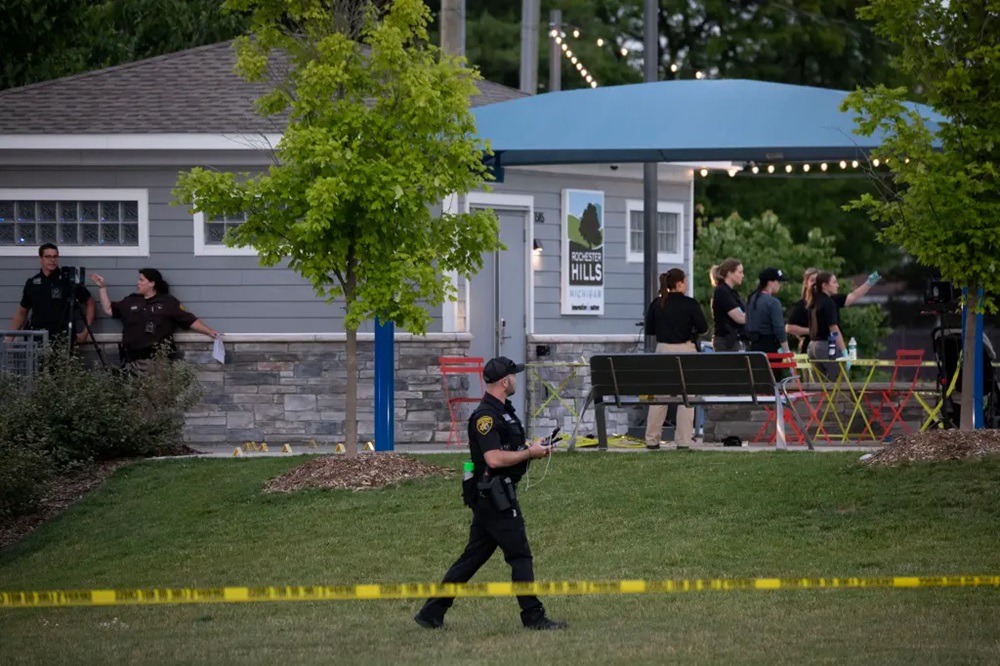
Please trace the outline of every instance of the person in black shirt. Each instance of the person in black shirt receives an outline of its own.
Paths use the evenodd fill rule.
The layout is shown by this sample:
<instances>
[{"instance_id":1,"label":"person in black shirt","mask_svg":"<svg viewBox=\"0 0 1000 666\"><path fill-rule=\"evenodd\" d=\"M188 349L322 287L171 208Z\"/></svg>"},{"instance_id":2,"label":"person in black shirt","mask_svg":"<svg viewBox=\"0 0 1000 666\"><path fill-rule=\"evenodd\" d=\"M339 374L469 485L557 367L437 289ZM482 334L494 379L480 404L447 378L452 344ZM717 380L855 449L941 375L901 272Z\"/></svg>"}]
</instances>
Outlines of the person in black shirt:
<instances>
[{"instance_id":1,"label":"person in black shirt","mask_svg":"<svg viewBox=\"0 0 1000 666\"><path fill-rule=\"evenodd\" d=\"M190 329L216 339L220 334L200 321L195 315L187 311L176 297L169 295L169 286L158 270L146 268L139 271L136 292L117 302L110 301L105 280L100 274L92 273L91 279L99 289L99 295L104 313L123 322L122 349L123 354L122 363L138 363L141 370L144 362L152 358L160 346L166 346L170 354L176 353L173 335L178 328Z\"/></svg>"},{"instance_id":2,"label":"person in black shirt","mask_svg":"<svg viewBox=\"0 0 1000 666\"><path fill-rule=\"evenodd\" d=\"M840 309L833 297L837 292L839 285L835 274L822 272L817 274L815 281L807 294L807 304L810 314L810 335L811 341L808 347L808 357L813 360L829 360L829 336L835 333L836 357L847 355L847 346L840 327L839 314ZM838 372L836 364L830 363L821 363L817 366L831 379L836 379Z\"/></svg>"},{"instance_id":3,"label":"person in black shirt","mask_svg":"<svg viewBox=\"0 0 1000 666\"><path fill-rule=\"evenodd\" d=\"M645 329L647 335L654 335L657 341L656 352L696 352L695 339L709 329L699 304L685 293L687 288L686 275L682 269L674 268L660 275L659 297L650 304L646 312ZM648 412L645 439L647 449L659 449L663 425L668 411L668 405L651 405ZM675 443L678 448L689 448L693 439L694 408L677 405Z\"/></svg>"},{"instance_id":4,"label":"person in black shirt","mask_svg":"<svg viewBox=\"0 0 1000 666\"><path fill-rule=\"evenodd\" d=\"M516 390L516 375L526 367L502 356L487 361L482 374L488 388L481 402L469 419L468 428L471 458L474 465L472 488L482 489L484 484L500 485L494 492L483 490L471 493L472 522L468 542L463 553L442 578L444 583L466 583L485 564L499 547L511 569L513 582L534 582L533 561L527 537L523 513L517 499L516 484L526 472L530 460L550 455L551 447L543 446L541 437L526 445L523 427L509 398ZM535 596L518 596L523 626L528 629L545 630L566 628L566 623L554 621L547 617L541 601ZM443 627L445 614L455 600L450 597L429 598L414 618L418 625L431 630Z\"/></svg>"},{"instance_id":5,"label":"person in black shirt","mask_svg":"<svg viewBox=\"0 0 1000 666\"><path fill-rule=\"evenodd\" d=\"M26 281L20 302L11 322L11 330L20 330L23 326L30 330L44 330L48 332L50 340L54 337L67 334L69 322L68 317L72 315L69 301L71 297L84 306L84 317L88 326L92 324L95 316L95 303L89 291L81 284L75 284L63 278L60 273L58 247L50 242L40 246L38 252L41 268L40 272ZM88 335L87 331L81 322L74 322L74 327L79 330L74 335L75 343L84 343Z\"/></svg>"},{"instance_id":6,"label":"person in black shirt","mask_svg":"<svg viewBox=\"0 0 1000 666\"><path fill-rule=\"evenodd\" d=\"M806 351L810 342L809 332L810 326L810 315L806 303L807 293L814 283L819 272L817 268L807 268L804 274L801 294L802 298L792 306L789 312L785 329L788 334L799 337L798 352L802 353ZM876 270L870 274L866 282L857 287L848 294L836 294L830 295L839 309L852 305L867 294L872 287L882 278Z\"/></svg>"},{"instance_id":7,"label":"person in black shirt","mask_svg":"<svg viewBox=\"0 0 1000 666\"><path fill-rule=\"evenodd\" d=\"M744 276L744 267L738 259L728 258L719 265L718 272L719 283L713 293L711 306L714 323L713 350L718 352L729 351L742 351L743 341L746 337L745 329L746 319L746 306L735 289L742 284Z\"/></svg>"}]
</instances>

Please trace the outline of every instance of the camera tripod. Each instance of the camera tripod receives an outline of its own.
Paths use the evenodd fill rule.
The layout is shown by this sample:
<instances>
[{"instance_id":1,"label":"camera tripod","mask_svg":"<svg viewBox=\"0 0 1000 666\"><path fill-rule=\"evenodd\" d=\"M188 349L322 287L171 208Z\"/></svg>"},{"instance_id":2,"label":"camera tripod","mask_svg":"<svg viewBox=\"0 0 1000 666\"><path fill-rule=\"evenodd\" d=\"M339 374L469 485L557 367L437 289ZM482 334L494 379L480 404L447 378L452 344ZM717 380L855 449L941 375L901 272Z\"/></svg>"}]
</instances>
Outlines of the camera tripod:
<instances>
[{"instance_id":1,"label":"camera tripod","mask_svg":"<svg viewBox=\"0 0 1000 666\"><path fill-rule=\"evenodd\" d=\"M83 283L71 278L64 283L69 289L64 319L66 323L67 343L67 353L72 355L77 344L75 329L75 322L78 318L82 322L83 327L89 338L89 342L93 345L102 368L107 368L107 364L102 350L97 342L91 327L86 318L86 314L76 296L76 288Z\"/></svg>"}]
</instances>

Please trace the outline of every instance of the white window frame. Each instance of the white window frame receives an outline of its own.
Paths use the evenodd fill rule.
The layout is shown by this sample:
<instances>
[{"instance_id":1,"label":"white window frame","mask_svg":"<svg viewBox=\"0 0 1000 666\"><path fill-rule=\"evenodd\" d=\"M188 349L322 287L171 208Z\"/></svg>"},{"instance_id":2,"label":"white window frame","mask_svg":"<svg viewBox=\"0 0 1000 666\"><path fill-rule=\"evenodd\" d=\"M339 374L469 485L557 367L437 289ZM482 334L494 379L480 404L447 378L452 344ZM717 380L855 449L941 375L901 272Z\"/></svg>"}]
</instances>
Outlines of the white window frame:
<instances>
[{"instance_id":1,"label":"white window frame","mask_svg":"<svg viewBox=\"0 0 1000 666\"><path fill-rule=\"evenodd\" d=\"M149 257L150 234L149 225L149 197L147 189L76 188L0 188L0 200L45 201L91 201L95 200L116 201L136 201L138 209L138 246L86 246L57 244L61 257ZM19 257L38 256L38 247L43 243L35 243L31 245L17 246L0 246L0 256Z\"/></svg>"},{"instance_id":2,"label":"white window frame","mask_svg":"<svg viewBox=\"0 0 1000 666\"><path fill-rule=\"evenodd\" d=\"M658 252L658 264L682 264L684 260L685 238L685 207L683 203L663 200L657 202L657 213L673 213L678 215L677 244L678 251L674 253L664 252ZM626 247L626 263L644 263L644 253L643 248L632 248L631 225L631 217L633 212L644 212L644 201L635 199L627 199L626 204L625 225Z\"/></svg>"},{"instance_id":3,"label":"white window frame","mask_svg":"<svg viewBox=\"0 0 1000 666\"><path fill-rule=\"evenodd\" d=\"M203 212L195 212L193 219L194 245L194 256L259 256L258 251L252 247L243 247L233 248L223 244L214 244L206 242L205 215Z\"/></svg>"}]
</instances>

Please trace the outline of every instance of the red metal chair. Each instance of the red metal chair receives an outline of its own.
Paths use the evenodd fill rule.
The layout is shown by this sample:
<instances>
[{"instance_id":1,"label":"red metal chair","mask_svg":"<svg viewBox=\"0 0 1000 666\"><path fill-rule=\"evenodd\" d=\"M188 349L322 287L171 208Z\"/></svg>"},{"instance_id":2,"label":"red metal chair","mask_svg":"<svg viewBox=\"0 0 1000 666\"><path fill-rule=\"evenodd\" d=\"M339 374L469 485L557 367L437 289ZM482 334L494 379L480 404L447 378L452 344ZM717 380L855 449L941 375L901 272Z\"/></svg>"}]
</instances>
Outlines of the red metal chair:
<instances>
[{"instance_id":1,"label":"red metal chair","mask_svg":"<svg viewBox=\"0 0 1000 666\"><path fill-rule=\"evenodd\" d=\"M902 411L912 396L918 382L919 370L923 362L924 350L912 350L901 349L897 351L891 379L888 388L878 393L880 396L878 405L874 406L866 393L864 400L871 411L871 424L877 423L882 430L880 439L884 441L891 431L894 423L900 423L906 433L912 432L902 418ZM900 377L900 371L905 368L913 368L913 376L907 387L906 379ZM882 414L883 410L887 410L890 417L887 425L883 419ZM902 386L897 389L897 379ZM894 404L898 401L898 407Z\"/></svg>"},{"instance_id":2,"label":"red metal chair","mask_svg":"<svg viewBox=\"0 0 1000 666\"><path fill-rule=\"evenodd\" d=\"M459 424L464 424L465 420L463 416L461 407L462 403L477 404L482 400L485 389L482 376L484 363L483 357L439 357L440 368L442 374L445 394L451 421L447 446L451 447L453 442L457 447L463 444L463 434L459 429ZM459 387L450 387L449 376L478 375L480 390L476 397L470 397L466 395L452 395L452 391L460 391Z\"/></svg>"},{"instance_id":3,"label":"red metal chair","mask_svg":"<svg viewBox=\"0 0 1000 666\"><path fill-rule=\"evenodd\" d=\"M793 353L768 353L766 355L776 378L780 379L781 374L779 371L788 370L793 376L798 377L796 372L797 366ZM783 410L783 419L787 426L791 426L791 431L794 435L797 444L804 444L806 439L805 435L799 427L792 412L794 400L804 399L804 393L800 390L791 395L787 409ZM777 435L776 410L763 404L767 418L762 426L755 436L753 441L760 442L765 436L769 426L775 426L767 442L774 443ZM786 441L792 439L786 435Z\"/></svg>"}]
</instances>

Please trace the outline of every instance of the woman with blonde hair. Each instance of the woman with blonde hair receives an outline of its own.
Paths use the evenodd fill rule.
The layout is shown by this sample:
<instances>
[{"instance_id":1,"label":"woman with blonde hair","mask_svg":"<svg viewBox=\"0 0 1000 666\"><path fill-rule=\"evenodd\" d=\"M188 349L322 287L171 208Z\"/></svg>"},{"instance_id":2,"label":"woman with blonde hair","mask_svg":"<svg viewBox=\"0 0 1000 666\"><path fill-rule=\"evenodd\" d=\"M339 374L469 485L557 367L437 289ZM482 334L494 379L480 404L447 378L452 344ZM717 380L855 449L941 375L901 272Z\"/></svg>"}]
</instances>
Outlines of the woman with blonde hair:
<instances>
[{"instance_id":1,"label":"woman with blonde hair","mask_svg":"<svg viewBox=\"0 0 1000 666\"><path fill-rule=\"evenodd\" d=\"M713 293L711 307L714 323L713 349L717 352L732 351L742 351L745 338L746 310L745 304L735 288L743 284L744 270L742 262L733 258L728 258L719 265L717 273L718 283Z\"/></svg>"},{"instance_id":2,"label":"woman with blonde hair","mask_svg":"<svg viewBox=\"0 0 1000 666\"><path fill-rule=\"evenodd\" d=\"M700 306L694 299L686 295L687 285L685 272L677 267L660 275L659 296L648 306L645 322L646 335L655 335L657 342L656 351L661 353L670 352L685 352L696 353L695 339L707 331L708 327ZM668 410L668 405L651 405L648 412L645 438L647 449L659 449L663 426ZM674 439L677 448L689 448L693 440L694 409L678 404Z\"/></svg>"}]
</instances>

